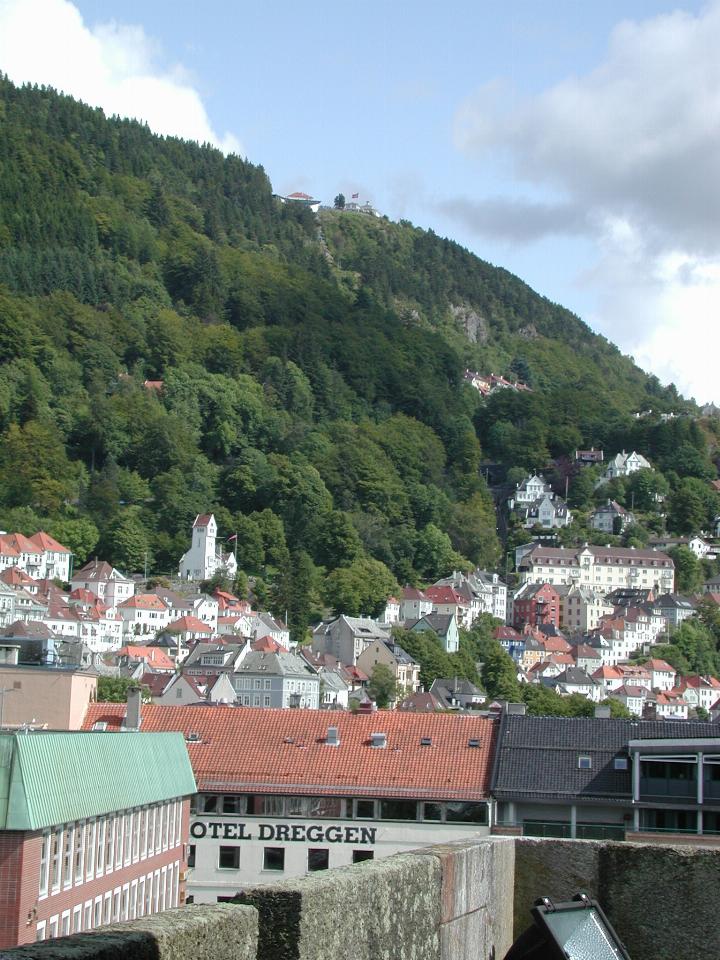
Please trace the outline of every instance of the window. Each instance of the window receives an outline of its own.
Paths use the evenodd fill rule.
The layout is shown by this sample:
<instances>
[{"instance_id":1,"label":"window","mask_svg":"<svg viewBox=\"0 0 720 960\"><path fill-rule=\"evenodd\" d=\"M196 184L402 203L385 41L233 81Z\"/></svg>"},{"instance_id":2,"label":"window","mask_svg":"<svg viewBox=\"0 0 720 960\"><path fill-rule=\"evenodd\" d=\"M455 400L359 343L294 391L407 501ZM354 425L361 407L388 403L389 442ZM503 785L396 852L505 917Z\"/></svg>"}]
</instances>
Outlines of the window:
<instances>
[{"instance_id":1,"label":"window","mask_svg":"<svg viewBox=\"0 0 720 960\"><path fill-rule=\"evenodd\" d=\"M105 894L103 906L103 922L107 924L111 922L112 912L112 894L109 892Z\"/></svg>"},{"instance_id":2,"label":"window","mask_svg":"<svg viewBox=\"0 0 720 960\"><path fill-rule=\"evenodd\" d=\"M154 852L156 817L156 807L152 807L148 812L148 855L152 856Z\"/></svg>"},{"instance_id":3,"label":"window","mask_svg":"<svg viewBox=\"0 0 720 960\"><path fill-rule=\"evenodd\" d=\"M578 756L578 768L584 770L588 770L592 768L592 761L591 757L587 756Z\"/></svg>"},{"instance_id":4,"label":"window","mask_svg":"<svg viewBox=\"0 0 720 960\"><path fill-rule=\"evenodd\" d=\"M87 901L84 906L84 930L88 931L92 929L92 910L93 906L92 901Z\"/></svg>"},{"instance_id":5,"label":"window","mask_svg":"<svg viewBox=\"0 0 720 960\"><path fill-rule=\"evenodd\" d=\"M53 938L57 937L58 933L58 925L59 919L58 915L54 915L54 916L50 918L48 928L48 934L49 938Z\"/></svg>"},{"instance_id":6,"label":"window","mask_svg":"<svg viewBox=\"0 0 720 960\"><path fill-rule=\"evenodd\" d=\"M416 820L417 816L417 806L416 801L406 800L380 800L380 813L381 819L392 820Z\"/></svg>"},{"instance_id":7,"label":"window","mask_svg":"<svg viewBox=\"0 0 720 960\"><path fill-rule=\"evenodd\" d=\"M271 705L271 696L269 695L264 695L263 702L264 707L270 707Z\"/></svg>"},{"instance_id":8,"label":"window","mask_svg":"<svg viewBox=\"0 0 720 960\"><path fill-rule=\"evenodd\" d=\"M115 816L108 818L106 830L106 848L105 852L106 868L106 873L112 872L114 861L114 856L115 834L117 827Z\"/></svg>"},{"instance_id":9,"label":"window","mask_svg":"<svg viewBox=\"0 0 720 960\"><path fill-rule=\"evenodd\" d=\"M73 908L72 921L72 933L76 933L81 931L82 923L82 905L78 905Z\"/></svg>"},{"instance_id":10,"label":"window","mask_svg":"<svg viewBox=\"0 0 720 960\"><path fill-rule=\"evenodd\" d=\"M48 891L50 860L50 853L52 841L52 836L49 832L45 832L42 838L39 884L39 896L42 897L46 896Z\"/></svg>"},{"instance_id":11,"label":"window","mask_svg":"<svg viewBox=\"0 0 720 960\"><path fill-rule=\"evenodd\" d=\"M46 921L39 921L36 927L36 942L40 942L46 940Z\"/></svg>"},{"instance_id":12,"label":"window","mask_svg":"<svg viewBox=\"0 0 720 960\"><path fill-rule=\"evenodd\" d=\"M96 874L101 876L104 871L105 847L105 835L107 827L107 821L104 818L97 823L96 842Z\"/></svg>"},{"instance_id":13,"label":"window","mask_svg":"<svg viewBox=\"0 0 720 960\"><path fill-rule=\"evenodd\" d=\"M74 843L74 873L75 883L81 883L83 879L84 845L84 839L86 823L79 823L75 826Z\"/></svg>"},{"instance_id":14,"label":"window","mask_svg":"<svg viewBox=\"0 0 720 960\"><path fill-rule=\"evenodd\" d=\"M143 876L138 880L137 901L137 916L140 918L144 916L145 906L145 877Z\"/></svg>"},{"instance_id":15,"label":"window","mask_svg":"<svg viewBox=\"0 0 720 960\"><path fill-rule=\"evenodd\" d=\"M67 936L70 932L70 912L71 911L67 910L62 913L61 918L61 923L60 930L62 936Z\"/></svg>"},{"instance_id":16,"label":"window","mask_svg":"<svg viewBox=\"0 0 720 960\"><path fill-rule=\"evenodd\" d=\"M284 871L285 852L284 848L278 847L264 847L263 869L269 871Z\"/></svg>"},{"instance_id":17,"label":"window","mask_svg":"<svg viewBox=\"0 0 720 960\"><path fill-rule=\"evenodd\" d=\"M446 822L471 822L485 824L487 823L487 805L483 803L461 802L448 802L446 806Z\"/></svg>"},{"instance_id":18,"label":"window","mask_svg":"<svg viewBox=\"0 0 720 960\"><path fill-rule=\"evenodd\" d=\"M442 805L438 803L428 802L423 803L423 820L430 821L438 821L442 820Z\"/></svg>"},{"instance_id":19,"label":"window","mask_svg":"<svg viewBox=\"0 0 720 960\"><path fill-rule=\"evenodd\" d=\"M216 795L204 795L201 799L201 810L206 813L217 812L219 797Z\"/></svg>"},{"instance_id":20,"label":"window","mask_svg":"<svg viewBox=\"0 0 720 960\"><path fill-rule=\"evenodd\" d=\"M276 816L280 816L284 815L284 797L268 795L268 796L259 795L251 798L251 808L250 812L255 815Z\"/></svg>"},{"instance_id":21,"label":"window","mask_svg":"<svg viewBox=\"0 0 720 960\"><path fill-rule=\"evenodd\" d=\"M239 846L219 846L219 852L218 867L221 869L231 869L235 870L239 869L240 861L240 850Z\"/></svg>"},{"instance_id":22,"label":"window","mask_svg":"<svg viewBox=\"0 0 720 960\"><path fill-rule=\"evenodd\" d=\"M97 827L97 822L93 820L86 825L85 832L85 858L86 880L93 880L95 869L96 835Z\"/></svg>"},{"instance_id":23,"label":"window","mask_svg":"<svg viewBox=\"0 0 720 960\"><path fill-rule=\"evenodd\" d=\"M307 869L311 872L329 869L329 850L320 848L308 848Z\"/></svg>"},{"instance_id":24,"label":"window","mask_svg":"<svg viewBox=\"0 0 720 960\"><path fill-rule=\"evenodd\" d=\"M50 882L53 893L59 891L61 880L61 853L63 846L63 831L61 829L55 831L52 837L51 862L50 875Z\"/></svg>"},{"instance_id":25,"label":"window","mask_svg":"<svg viewBox=\"0 0 720 960\"><path fill-rule=\"evenodd\" d=\"M63 860L63 885L68 888L72 882L72 863L73 837L74 831L72 827L68 826L65 830L64 835Z\"/></svg>"},{"instance_id":26,"label":"window","mask_svg":"<svg viewBox=\"0 0 720 960\"><path fill-rule=\"evenodd\" d=\"M223 814L237 814L245 812L244 809L244 798L236 795L227 795L223 797L222 810Z\"/></svg>"},{"instance_id":27,"label":"window","mask_svg":"<svg viewBox=\"0 0 720 960\"><path fill-rule=\"evenodd\" d=\"M614 770L628 770L628 757L616 757L614 760Z\"/></svg>"},{"instance_id":28,"label":"window","mask_svg":"<svg viewBox=\"0 0 720 960\"><path fill-rule=\"evenodd\" d=\"M145 859L147 855L148 838L147 833L148 826L149 810L146 808L140 812L140 855L141 859Z\"/></svg>"},{"instance_id":29,"label":"window","mask_svg":"<svg viewBox=\"0 0 720 960\"><path fill-rule=\"evenodd\" d=\"M375 816L375 801L373 800L358 799L354 801L355 807L355 819L373 819Z\"/></svg>"},{"instance_id":30,"label":"window","mask_svg":"<svg viewBox=\"0 0 720 960\"><path fill-rule=\"evenodd\" d=\"M196 844L190 844L188 848L187 864L188 868L195 868L196 850Z\"/></svg>"},{"instance_id":31,"label":"window","mask_svg":"<svg viewBox=\"0 0 720 960\"><path fill-rule=\"evenodd\" d=\"M374 851L365 849L357 849L352 851L352 862L357 863L374 859Z\"/></svg>"}]
</instances>

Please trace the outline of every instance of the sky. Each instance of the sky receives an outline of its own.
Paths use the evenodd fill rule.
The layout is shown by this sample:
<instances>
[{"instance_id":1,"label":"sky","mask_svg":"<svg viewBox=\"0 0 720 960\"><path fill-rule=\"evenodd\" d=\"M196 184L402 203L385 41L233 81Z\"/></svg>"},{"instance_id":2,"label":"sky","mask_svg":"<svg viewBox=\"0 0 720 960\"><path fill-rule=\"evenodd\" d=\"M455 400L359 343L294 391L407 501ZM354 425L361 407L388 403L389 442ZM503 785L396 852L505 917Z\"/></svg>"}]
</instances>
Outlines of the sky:
<instances>
[{"instance_id":1,"label":"sky","mask_svg":"<svg viewBox=\"0 0 720 960\"><path fill-rule=\"evenodd\" d=\"M718 365L720 331L720 0L550 0L449 0L445 2L372 0L356 5L340 0L203 0L0 0L0 69L14 81L48 84L112 113L144 119L157 132L210 142L262 165L280 194L302 189L330 204L337 193L358 194L392 219L404 218L460 242L484 259L512 271L549 299L567 306L651 372L701 403L720 400Z\"/></svg>"}]
</instances>

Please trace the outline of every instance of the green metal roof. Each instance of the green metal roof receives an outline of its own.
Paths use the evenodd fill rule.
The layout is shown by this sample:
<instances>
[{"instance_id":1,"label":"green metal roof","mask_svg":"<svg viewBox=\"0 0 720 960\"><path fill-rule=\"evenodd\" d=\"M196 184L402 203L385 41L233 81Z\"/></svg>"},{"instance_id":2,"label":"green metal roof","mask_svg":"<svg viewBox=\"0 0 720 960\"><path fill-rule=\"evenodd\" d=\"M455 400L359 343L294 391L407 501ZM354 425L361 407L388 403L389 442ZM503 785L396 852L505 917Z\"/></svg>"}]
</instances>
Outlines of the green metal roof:
<instances>
[{"instance_id":1,"label":"green metal roof","mask_svg":"<svg viewBox=\"0 0 720 960\"><path fill-rule=\"evenodd\" d=\"M119 733L56 733L33 732L27 733L0 734L0 830L33 830L196 793L195 782L182 733Z\"/></svg>"}]
</instances>

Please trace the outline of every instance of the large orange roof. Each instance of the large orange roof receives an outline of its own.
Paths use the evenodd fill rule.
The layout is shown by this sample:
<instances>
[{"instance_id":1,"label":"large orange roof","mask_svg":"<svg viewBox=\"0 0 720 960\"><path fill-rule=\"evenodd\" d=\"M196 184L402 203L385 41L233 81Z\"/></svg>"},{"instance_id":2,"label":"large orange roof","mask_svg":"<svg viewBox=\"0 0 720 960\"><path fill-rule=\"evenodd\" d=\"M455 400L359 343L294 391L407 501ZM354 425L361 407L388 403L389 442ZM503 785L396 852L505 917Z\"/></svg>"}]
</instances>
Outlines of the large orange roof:
<instances>
[{"instance_id":1,"label":"large orange roof","mask_svg":"<svg viewBox=\"0 0 720 960\"><path fill-rule=\"evenodd\" d=\"M498 722L484 717L380 711L366 715L344 713L340 716L323 711L190 706L182 707L143 705L142 731L179 731L200 736L186 744L200 791L248 791L318 795L407 797L449 799L482 799L487 797ZM109 730L118 729L126 713L126 704L96 703L89 706L83 727L90 730L95 722L106 721ZM328 746L325 741L329 724L339 728L339 747ZM371 733L386 733L386 748L371 747ZM431 738L431 745L421 746L421 738ZM469 740L478 740L479 746L469 747Z\"/></svg>"}]
</instances>

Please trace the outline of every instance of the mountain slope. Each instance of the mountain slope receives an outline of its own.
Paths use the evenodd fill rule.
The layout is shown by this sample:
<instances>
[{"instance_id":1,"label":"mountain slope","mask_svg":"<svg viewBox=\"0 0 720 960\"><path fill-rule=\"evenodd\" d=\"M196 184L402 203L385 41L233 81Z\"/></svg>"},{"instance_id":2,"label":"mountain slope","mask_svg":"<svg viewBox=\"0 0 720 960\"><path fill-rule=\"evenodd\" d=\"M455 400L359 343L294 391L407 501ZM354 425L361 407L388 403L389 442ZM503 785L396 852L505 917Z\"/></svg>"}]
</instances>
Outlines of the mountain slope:
<instances>
[{"instance_id":1,"label":"mountain slope","mask_svg":"<svg viewBox=\"0 0 720 960\"><path fill-rule=\"evenodd\" d=\"M409 226L351 214L321 213L322 243L316 218L303 206L278 203L263 169L208 147L155 136L139 123L117 120L47 89L19 88L0 78L0 469L0 520L6 529L46 526L75 550L78 560L98 550L123 568L171 572L184 548L194 514L214 509L224 537L237 532L241 569L271 585L278 610L287 607L302 624L316 604L342 601L348 612L372 609L399 580L435 577L461 561L491 565L499 556L493 504L478 468L483 451L508 466L531 465L578 444L633 437L632 411L648 405L664 409L685 406L569 313L539 297L518 279L479 260L455 244ZM526 378L534 392L481 399L461 381L465 365Z\"/></svg>"}]
</instances>

